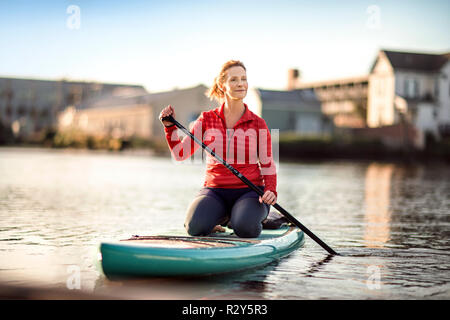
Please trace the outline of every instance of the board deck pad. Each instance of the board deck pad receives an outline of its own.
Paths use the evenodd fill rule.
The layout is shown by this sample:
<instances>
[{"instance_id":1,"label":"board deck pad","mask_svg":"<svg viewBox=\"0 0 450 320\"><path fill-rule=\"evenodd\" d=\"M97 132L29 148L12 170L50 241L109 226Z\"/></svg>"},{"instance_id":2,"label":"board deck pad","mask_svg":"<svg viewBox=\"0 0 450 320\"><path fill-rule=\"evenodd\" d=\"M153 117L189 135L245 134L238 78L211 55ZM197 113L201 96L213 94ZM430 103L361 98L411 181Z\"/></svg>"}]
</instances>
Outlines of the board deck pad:
<instances>
[{"instance_id":1,"label":"board deck pad","mask_svg":"<svg viewBox=\"0 0 450 320\"><path fill-rule=\"evenodd\" d=\"M120 240L132 244L143 244L155 247L180 248L192 249L204 247L231 247L236 245L236 243L221 241L214 239L208 238L207 241L204 239L195 238L197 239L171 236L137 236L139 237L134 237L124 240Z\"/></svg>"}]
</instances>

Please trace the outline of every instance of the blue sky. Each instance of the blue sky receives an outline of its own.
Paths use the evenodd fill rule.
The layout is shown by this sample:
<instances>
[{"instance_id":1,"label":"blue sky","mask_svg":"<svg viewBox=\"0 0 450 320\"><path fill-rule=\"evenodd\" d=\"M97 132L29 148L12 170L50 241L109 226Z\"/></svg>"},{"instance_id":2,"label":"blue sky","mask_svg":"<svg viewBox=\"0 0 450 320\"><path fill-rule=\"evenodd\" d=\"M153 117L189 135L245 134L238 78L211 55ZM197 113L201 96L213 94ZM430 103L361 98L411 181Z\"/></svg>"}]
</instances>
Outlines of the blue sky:
<instances>
[{"instance_id":1,"label":"blue sky","mask_svg":"<svg viewBox=\"0 0 450 320\"><path fill-rule=\"evenodd\" d=\"M427 52L450 52L450 1L389 0L385 1L263 1L213 1L104 1L100 0L78 1L44 1L0 0L0 76L26 77L52 79L65 78L80 80L142 84L150 91L168 90L177 87L187 87L202 83L209 86L224 61L231 59L241 59L247 67L250 86L277 89L285 88L288 68L299 68L305 81L319 80L367 74L379 48ZM72 14L66 12L70 4L80 7L80 29L70 29L66 23ZM374 5L378 13L370 11Z\"/></svg>"}]
</instances>

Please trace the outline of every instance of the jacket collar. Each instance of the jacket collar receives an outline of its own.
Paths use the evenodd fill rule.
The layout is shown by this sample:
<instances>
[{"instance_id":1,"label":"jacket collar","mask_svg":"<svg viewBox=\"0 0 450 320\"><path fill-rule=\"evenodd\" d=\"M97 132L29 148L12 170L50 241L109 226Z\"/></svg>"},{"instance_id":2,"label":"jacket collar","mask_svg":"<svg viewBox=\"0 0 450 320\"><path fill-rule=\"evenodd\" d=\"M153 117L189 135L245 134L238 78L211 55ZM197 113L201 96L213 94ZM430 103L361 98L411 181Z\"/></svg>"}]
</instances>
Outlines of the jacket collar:
<instances>
[{"instance_id":1,"label":"jacket collar","mask_svg":"<svg viewBox=\"0 0 450 320\"><path fill-rule=\"evenodd\" d=\"M255 118L254 114L250 111L247 105L247 104L244 103L245 109L244 113L234 126L236 126L244 122L254 120ZM224 127L226 123L224 113L224 104L226 103L223 103L220 107L216 108L215 112L223 121L224 125Z\"/></svg>"}]
</instances>

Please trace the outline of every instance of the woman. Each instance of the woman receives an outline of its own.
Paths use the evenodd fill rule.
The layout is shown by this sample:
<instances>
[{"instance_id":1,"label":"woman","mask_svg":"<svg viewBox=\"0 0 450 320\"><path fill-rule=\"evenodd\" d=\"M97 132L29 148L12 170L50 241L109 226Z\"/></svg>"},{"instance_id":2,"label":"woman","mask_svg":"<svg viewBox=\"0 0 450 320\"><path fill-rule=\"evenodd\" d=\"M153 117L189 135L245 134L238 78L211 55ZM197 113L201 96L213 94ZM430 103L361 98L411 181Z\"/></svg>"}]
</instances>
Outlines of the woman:
<instances>
[{"instance_id":1,"label":"woman","mask_svg":"<svg viewBox=\"0 0 450 320\"><path fill-rule=\"evenodd\" d=\"M249 110L247 105L243 101L247 93L248 87L246 69L243 62L232 60L224 64L207 95L211 98L219 101L221 106L213 110L203 112L195 122L191 130L193 134L200 137L203 142L255 184L264 190L262 198L235 176L221 163L208 154L205 183L204 187L190 205L187 211L185 226L188 233L193 236L207 235L219 229L228 222L237 236L249 238L258 237L262 229L262 222L267 216L271 205L275 204L277 199L276 184L276 170L272 157L270 133L264 120ZM175 111L171 105L162 110L159 117L164 126L167 141L172 154L176 160L183 160L191 156L199 147L190 137L186 137L181 141L176 132L174 123L161 119L171 114L175 119Z\"/></svg>"}]
</instances>

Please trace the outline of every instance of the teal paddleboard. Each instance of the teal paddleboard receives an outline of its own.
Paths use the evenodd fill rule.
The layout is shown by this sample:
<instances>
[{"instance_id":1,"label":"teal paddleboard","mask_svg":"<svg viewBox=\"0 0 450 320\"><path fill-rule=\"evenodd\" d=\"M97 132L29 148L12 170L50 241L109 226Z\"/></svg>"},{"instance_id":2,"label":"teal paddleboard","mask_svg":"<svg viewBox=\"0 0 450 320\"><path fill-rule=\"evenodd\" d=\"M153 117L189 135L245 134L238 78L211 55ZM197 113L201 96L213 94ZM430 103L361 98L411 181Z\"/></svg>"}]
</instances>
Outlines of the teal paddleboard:
<instances>
[{"instance_id":1,"label":"teal paddleboard","mask_svg":"<svg viewBox=\"0 0 450 320\"><path fill-rule=\"evenodd\" d=\"M263 230L258 238L238 238L230 232L216 234L211 236L203 237L175 236L134 236L129 239L115 242L104 242L100 243L101 262L103 271L107 277L140 277L201 276L231 272L247 269L263 265L286 256L304 244L304 233L296 227L285 226L275 230Z\"/></svg>"}]
</instances>

